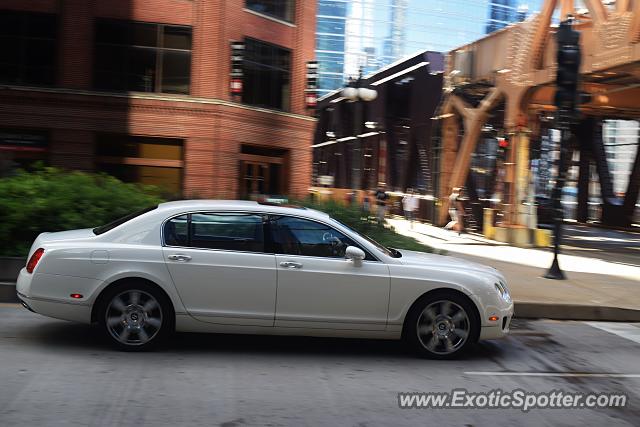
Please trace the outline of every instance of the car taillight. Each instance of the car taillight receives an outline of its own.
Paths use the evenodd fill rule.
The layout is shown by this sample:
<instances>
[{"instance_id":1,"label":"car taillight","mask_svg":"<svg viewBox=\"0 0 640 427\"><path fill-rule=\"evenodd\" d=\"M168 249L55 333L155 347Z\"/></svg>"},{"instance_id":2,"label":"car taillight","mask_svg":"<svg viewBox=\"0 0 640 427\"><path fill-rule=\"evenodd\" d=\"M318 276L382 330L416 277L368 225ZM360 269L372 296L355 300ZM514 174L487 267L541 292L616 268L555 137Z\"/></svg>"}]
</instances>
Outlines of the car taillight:
<instances>
[{"instance_id":1,"label":"car taillight","mask_svg":"<svg viewBox=\"0 0 640 427\"><path fill-rule=\"evenodd\" d=\"M36 266L39 261L44 253L44 249L42 248L38 248L32 255L27 264L26 269L28 273L32 273Z\"/></svg>"}]
</instances>

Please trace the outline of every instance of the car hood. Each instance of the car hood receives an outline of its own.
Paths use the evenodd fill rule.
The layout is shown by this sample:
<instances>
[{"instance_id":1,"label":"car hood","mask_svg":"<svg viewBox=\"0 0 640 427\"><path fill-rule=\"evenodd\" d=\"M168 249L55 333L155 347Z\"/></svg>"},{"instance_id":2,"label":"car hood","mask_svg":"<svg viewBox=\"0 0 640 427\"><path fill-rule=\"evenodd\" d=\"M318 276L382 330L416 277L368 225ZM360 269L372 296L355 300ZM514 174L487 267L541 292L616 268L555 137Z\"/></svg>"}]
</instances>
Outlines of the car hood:
<instances>
[{"instance_id":1,"label":"car hood","mask_svg":"<svg viewBox=\"0 0 640 427\"><path fill-rule=\"evenodd\" d=\"M414 251L404 250L400 250L402 257L398 259L402 264L407 265L417 266L440 269L461 269L467 271L472 271L489 274L495 277L501 278L502 276L500 272L494 268L477 263L454 257Z\"/></svg>"}]
</instances>

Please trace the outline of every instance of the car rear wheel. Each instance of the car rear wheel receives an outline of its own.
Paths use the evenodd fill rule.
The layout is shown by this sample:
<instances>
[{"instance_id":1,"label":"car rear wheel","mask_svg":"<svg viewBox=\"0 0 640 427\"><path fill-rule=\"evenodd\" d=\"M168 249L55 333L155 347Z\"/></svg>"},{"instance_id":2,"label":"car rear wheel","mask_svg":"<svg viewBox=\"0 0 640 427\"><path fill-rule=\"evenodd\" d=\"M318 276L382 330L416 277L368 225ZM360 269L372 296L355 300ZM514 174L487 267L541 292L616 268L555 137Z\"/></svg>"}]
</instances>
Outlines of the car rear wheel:
<instances>
[{"instance_id":1,"label":"car rear wheel","mask_svg":"<svg viewBox=\"0 0 640 427\"><path fill-rule=\"evenodd\" d=\"M154 347L170 333L173 327L173 314L170 304L166 296L153 287L145 283L132 283L114 287L101 300L98 315L98 322L104 334L111 344L122 350L135 351L145 350Z\"/></svg>"},{"instance_id":2,"label":"car rear wheel","mask_svg":"<svg viewBox=\"0 0 640 427\"><path fill-rule=\"evenodd\" d=\"M465 296L452 292L438 292L419 300L412 308L405 322L404 338L407 343L420 356L437 359L449 359L458 357L465 352L477 342L480 329L480 322L474 305Z\"/></svg>"}]
</instances>

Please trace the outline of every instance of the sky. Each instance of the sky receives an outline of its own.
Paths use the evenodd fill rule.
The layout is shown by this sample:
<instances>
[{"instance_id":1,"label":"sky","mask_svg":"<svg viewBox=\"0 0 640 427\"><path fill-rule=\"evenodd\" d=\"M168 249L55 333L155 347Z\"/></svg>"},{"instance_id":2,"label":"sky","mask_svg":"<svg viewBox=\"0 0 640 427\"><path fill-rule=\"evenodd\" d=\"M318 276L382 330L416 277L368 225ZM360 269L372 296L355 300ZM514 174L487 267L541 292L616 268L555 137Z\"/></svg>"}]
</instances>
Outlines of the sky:
<instances>
[{"instance_id":1,"label":"sky","mask_svg":"<svg viewBox=\"0 0 640 427\"><path fill-rule=\"evenodd\" d=\"M447 51L481 37L485 34L485 27L489 14L489 0L409 0L408 5L406 29L406 42L405 55L424 50ZM391 0L375 0L375 18L374 31L377 39L385 36L389 33L390 10ZM516 1L517 5L527 5L530 13L539 11L543 0L522 0ZM377 45L375 49L382 49Z\"/></svg>"}]
</instances>

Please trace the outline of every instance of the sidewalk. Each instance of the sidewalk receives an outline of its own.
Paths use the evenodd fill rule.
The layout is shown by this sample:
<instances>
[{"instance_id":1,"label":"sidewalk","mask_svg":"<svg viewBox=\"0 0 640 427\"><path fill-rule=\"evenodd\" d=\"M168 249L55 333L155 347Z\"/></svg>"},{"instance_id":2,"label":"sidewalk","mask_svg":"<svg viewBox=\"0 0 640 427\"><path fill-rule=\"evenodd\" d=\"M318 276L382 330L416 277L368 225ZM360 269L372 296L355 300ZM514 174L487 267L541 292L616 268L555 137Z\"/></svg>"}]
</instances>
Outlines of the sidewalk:
<instances>
[{"instance_id":1,"label":"sidewalk","mask_svg":"<svg viewBox=\"0 0 640 427\"><path fill-rule=\"evenodd\" d=\"M486 239L480 236L463 234L459 237L457 233L426 224L414 222L412 229L405 219L394 218L387 221L400 233L412 237L436 249L445 251L449 255L492 266L500 270L506 276L516 307L516 317L544 317L556 319L627 321L640 321L640 267L612 262L592 257L571 255L560 255L559 262L568 280L550 280L542 277L552 263L553 255L550 250L517 248L503 243Z\"/></svg>"}]
</instances>

